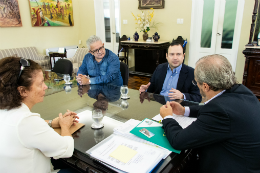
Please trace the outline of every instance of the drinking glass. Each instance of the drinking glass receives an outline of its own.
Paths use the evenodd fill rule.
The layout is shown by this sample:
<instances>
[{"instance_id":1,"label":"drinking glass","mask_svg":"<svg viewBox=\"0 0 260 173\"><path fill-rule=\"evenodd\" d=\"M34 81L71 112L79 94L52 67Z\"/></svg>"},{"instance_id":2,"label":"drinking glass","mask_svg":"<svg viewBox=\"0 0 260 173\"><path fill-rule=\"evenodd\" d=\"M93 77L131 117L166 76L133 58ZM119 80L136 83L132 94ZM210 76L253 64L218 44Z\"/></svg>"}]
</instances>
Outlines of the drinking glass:
<instances>
[{"instance_id":1,"label":"drinking glass","mask_svg":"<svg viewBox=\"0 0 260 173\"><path fill-rule=\"evenodd\" d=\"M91 128L95 129L99 129L104 127L104 124L102 123L101 122L103 118L103 114L101 109L94 109L92 112L92 118L94 121L94 122L91 126Z\"/></svg>"},{"instance_id":2,"label":"drinking glass","mask_svg":"<svg viewBox=\"0 0 260 173\"><path fill-rule=\"evenodd\" d=\"M121 95L122 100L123 99L127 99L130 97L126 94L128 94L128 86L126 85L121 86L121 89L120 89L122 97Z\"/></svg>"},{"instance_id":3,"label":"drinking glass","mask_svg":"<svg viewBox=\"0 0 260 173\"><path fill-rule=\"evenodd\" d=\"M94 130L94 139L96 143L98 143L102 141L105 137L105 133L104 135L103 129L96 129L98 130Z\"/></svg>"},{"instance_id":4,"label":"drinking glass","mask_svg":"<svg viewBox=\"0 0 260 173\"><path fill-rule=\"evenodd\" d=\"M120 106L123 110L128 109L129 105L129 102L128 104L127 100L122 99Z\"/></svg>"},{"instance_id":5,"label":"drinking glass","mask_svg":"<svg viewBox=\"0 0 260 173\"><path fill-rule=\"evenodd\" d=\"M64 88L66 93L66 94L70 93L72 89L70 85L68 85Z\"/></svg>"},{"instance_id":6,"label":"drinking glass","mask_svg":"<svg viewBox=\"0 0 260 173\"><path fill-rule=\"evenodd\" d=\"M69 83L70 79L70 75L68 74L64 74L63 78L66 83L64 84L71 84Z\"/></svg>"}]
</instances>

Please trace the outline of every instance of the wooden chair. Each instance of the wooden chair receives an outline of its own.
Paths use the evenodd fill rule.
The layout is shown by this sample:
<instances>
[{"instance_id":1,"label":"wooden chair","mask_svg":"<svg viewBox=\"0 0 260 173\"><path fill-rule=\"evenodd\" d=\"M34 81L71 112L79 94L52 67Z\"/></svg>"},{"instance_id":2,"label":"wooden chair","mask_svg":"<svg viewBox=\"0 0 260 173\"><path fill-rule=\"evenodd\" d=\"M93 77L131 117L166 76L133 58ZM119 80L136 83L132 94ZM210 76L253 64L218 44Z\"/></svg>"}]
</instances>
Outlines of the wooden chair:
<instances>
[{"instance_id":1,"label":"wooden chair","mask_svg":"<svg viewBox=\"0 0 260 173\"><path fill-rule=\"evenodd\" d=\"M119 36L119 41L118 54L117 54L119 58L120 61L123 62L125 62L128 66L128 55L129 51L127 48L127 50L122 47L121 45L121 41L126 41L127 40L127 36L125 35L124 35L120 38ZM124 52L124 56L120 56L119 54L120 52Z\"/></svg>"},{"instance_id":2,"label":"wooden chair","mask_svg":"<svg viewBox=\"0 0 260 173\"><path fill-rule=\"evenodd\" d=\"M187 40L188 39L184 40L182 36L178 36L177 39L173 39L172 41L177 41L181 43L183 46L185 40L186 42ZM186 47L187 43L183 48L184 52L186 52ZM184 57L183 64L185 61L185 55Z\"/></svg>"}]
</instances>

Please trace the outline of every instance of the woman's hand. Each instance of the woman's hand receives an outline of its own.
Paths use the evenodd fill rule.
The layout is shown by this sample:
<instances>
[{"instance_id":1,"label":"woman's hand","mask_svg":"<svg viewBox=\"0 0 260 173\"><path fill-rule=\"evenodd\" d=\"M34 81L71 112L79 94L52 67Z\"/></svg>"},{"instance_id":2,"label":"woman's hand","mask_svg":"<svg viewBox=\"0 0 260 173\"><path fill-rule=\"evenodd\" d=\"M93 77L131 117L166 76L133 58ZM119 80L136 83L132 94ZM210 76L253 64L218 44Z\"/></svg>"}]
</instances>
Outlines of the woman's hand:
<instances>
[{"instance_id":1,"label":"woman's hand","mask_svg":"<svg viewBox=\"0 0 260 173\"><path fill-rule=\"evenodd\" d=\"M68 129L73 125L74 121L74 117L72 116L66 116L64 117L61 112L59 115L59 122L61 129L65 128L63 129Z\"/></svg>"},{"instance_id":2,"label":"woman's hand","mask_svg":"<svg viewBox=\"0 0 260 173\"><path fill-rule=\"evenodd\" d=\"M75 119L79 119L79 118L76 113L69 110L67 110L67 112L63 115L61 116L65 117L68 116L72 116L74 119L73 124L74 126L77 122L78 124L78 120ZM59 121L59 117L55 117L57 118L53 119L52 124L52 128L57 128L61 127Z\"/></svg>"}]
</instances>

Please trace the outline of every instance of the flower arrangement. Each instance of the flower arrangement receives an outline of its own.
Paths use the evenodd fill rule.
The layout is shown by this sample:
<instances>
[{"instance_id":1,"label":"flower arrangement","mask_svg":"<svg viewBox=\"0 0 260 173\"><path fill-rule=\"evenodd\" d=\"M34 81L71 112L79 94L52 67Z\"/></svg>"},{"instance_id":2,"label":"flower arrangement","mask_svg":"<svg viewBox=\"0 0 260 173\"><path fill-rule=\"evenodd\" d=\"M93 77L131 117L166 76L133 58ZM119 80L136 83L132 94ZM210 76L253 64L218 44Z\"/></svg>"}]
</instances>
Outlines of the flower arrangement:
<instances>
[{"instance_id":1,"label":"flower arrangement","mask_svg":"<svg viewBox=\"0 0 260 173\"><path fill-rule=\"evenodd\" d=\"M136 17L132 12L132 14L134 17L136 21L136 25L137 23L138 25L137 29L140 29L140 32L147 32L151 29L150 28L156 27L155 26L154 22L153 25L151 22L153 18L154 14L154 10L155 9L151 8L152 12L148 11L146 13L142 11L140 15L139 13Z\"/></svg>"}]
</instances>

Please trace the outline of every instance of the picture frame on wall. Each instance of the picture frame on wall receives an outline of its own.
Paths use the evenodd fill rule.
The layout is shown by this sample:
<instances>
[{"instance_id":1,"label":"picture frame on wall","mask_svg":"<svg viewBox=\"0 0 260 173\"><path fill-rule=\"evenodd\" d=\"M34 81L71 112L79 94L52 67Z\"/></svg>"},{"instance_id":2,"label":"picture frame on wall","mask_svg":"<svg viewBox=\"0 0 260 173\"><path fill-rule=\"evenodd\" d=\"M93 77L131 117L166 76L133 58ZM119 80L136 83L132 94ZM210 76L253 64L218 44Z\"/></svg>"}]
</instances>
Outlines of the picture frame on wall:
<instances>
[{"instance_id":1,"label":"picture frame on wall","mask_svg":"<svg viewBox=\"0 0 260 173\"><path fill-rule=\"evenodd\" d=\"M158 9L163 9L165 5L165 0L138 0L139 2L138 10L139 9L151 9L149 8Z\"/></svg>"},{"instance_id":2,"label":"picture frame on wall","mask_svg":"<svg viewBox=\"0 0 260 173\"><path fill-rule=\"evenodd\" d=\"M73 15L73 7L72 0L28 0L29 2L31 18L31 23L33 27L42 27L65 26L74 26Z\"/></svg>"},{"instance_id":3,"label":"picture frame on wall","mask_svg":"<svg viewBox=\"0 0 260 173\"><path fill-rule=\"evenodd\" d=\"M0 27L21 27L22 25L22 24L19 7L18 0L7 0L9 1L4 0L0 0Z\"/></svg>"}]
</instances>

